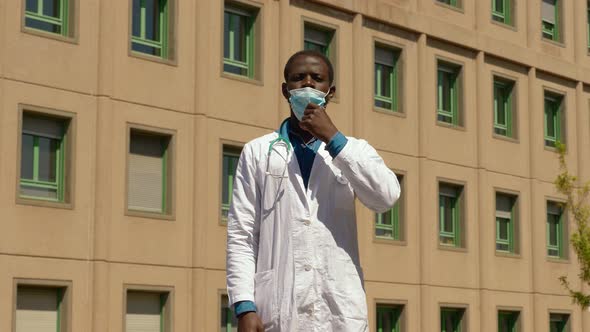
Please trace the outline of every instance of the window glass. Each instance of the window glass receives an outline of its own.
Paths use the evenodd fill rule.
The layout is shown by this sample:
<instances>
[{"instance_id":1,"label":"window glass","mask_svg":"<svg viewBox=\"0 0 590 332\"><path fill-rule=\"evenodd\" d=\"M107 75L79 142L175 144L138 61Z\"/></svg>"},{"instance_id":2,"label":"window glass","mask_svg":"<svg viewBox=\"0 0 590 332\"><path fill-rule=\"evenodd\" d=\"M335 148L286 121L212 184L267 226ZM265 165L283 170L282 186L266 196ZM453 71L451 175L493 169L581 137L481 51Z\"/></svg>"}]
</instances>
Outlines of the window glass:
<instances>
[{"instance_id":1,"label":"window glass","mask_svg":"<svg viewBox=\"0 0 590 332\"><path fill-rule=\"evenodd\" d=\"M220 328L221 332L237 332L238 323L236 318L232 310L230 309L228 304L229 302L227 295L221 295L221 315Z\"/></svg>"}]
</instances>

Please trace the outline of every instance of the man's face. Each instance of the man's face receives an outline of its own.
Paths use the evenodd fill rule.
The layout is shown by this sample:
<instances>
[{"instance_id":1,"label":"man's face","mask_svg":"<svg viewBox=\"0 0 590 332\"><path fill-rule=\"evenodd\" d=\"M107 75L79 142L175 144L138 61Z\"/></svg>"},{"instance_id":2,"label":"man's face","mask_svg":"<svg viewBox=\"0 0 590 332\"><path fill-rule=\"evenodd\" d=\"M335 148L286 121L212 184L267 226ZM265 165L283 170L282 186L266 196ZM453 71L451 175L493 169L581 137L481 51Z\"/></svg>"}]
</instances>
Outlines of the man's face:
<instances>
[{"instance_id":1,"label":"man's face","mask_svg":"<svg viewBox=\"0 0 590 332\"><path fill-rule=\"evenodd\" d=\"M335 91L335 87L332 87L329 81L329 72L327 64L320 58L308 55L301 55L294 60L288 69L287 82L283 83L282 90L283 94L286 99L290 98L289 90L308 87L327 93L326 102L328 102L332 97Z\"/></svg>"}]
</instances>

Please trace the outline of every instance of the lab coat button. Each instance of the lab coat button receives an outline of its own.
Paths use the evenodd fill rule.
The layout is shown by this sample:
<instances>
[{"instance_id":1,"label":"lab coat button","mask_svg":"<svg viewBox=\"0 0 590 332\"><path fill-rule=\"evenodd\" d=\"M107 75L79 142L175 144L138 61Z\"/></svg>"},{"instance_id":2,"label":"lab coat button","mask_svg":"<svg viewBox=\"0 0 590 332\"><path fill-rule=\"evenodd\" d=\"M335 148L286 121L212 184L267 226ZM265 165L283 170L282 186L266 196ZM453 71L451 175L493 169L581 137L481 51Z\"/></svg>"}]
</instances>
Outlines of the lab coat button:
<instances>
[{"instance_id":1,"label":"lab coat button","mask_svg":"<svg viewBox=\"0 0 590 332\"><path fill-rule=\"evenodd\" d=\"M313 305L311 305L308 309L308 314L312 315L314 311Z\"/></svg>"},{"instance_id":2,"label":"lab coat button","mask_svg":"<svg viewBox=\"0 0 590 332\"><path fill-rule=\"evenodd\" d=\"M305 271L309 271L313 268L309 265L305 265L304 267Z\"/></svg>"},{"instance_id":3,"label":"lab coat button","mask_svg":"<svg viewBox=\"0 0 590 332\"><path fill-rule=\"evenodd\" d=\"M310 220L306 220L305 219L304 224L307 226L311 225L311 221Z\"/></svg>"}]
</instances>

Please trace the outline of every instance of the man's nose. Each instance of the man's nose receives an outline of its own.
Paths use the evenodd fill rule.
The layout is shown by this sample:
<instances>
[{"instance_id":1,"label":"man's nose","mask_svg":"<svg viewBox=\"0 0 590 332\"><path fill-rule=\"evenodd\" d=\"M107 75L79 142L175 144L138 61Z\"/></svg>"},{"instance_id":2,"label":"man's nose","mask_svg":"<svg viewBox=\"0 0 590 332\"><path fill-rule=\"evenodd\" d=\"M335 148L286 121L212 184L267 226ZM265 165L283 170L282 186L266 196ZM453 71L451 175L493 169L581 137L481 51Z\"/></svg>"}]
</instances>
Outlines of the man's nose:
<instances>
[{"instance_id":1,"label":"man's nose","mask_svg":"<svg viewBox=\"0 0 590 332\"><path fill-rule=\"evenodd\" d=\"M308 87L315 88L315 83L313 79L312 79L310 75L308 75L304 80L302 87Z\"/></svg>"}]
</instances>

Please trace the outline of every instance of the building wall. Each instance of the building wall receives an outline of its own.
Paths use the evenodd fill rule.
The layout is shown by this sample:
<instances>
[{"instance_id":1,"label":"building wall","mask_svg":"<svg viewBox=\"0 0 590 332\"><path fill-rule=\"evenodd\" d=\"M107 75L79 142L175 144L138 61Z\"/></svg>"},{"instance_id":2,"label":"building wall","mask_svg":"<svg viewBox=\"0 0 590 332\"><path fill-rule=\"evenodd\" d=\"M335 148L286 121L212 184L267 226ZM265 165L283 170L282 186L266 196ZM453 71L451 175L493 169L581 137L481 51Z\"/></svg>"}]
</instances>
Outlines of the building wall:
<instances>
[{"instance_id":1,"label":"building wall","mask_svg":"<svg viewBox=\"0 0 590 332\"><path fill-rule=\"evenodd\" d=\"M76 36L68 42L22 30L23 1L0 1L0 226L0 331L11 331L14 324L14 278L72 281L71 331L123 331L125 285L173 287L173 326L175 331L218 331L220 296L225 291L225 227L220 218L222 144L241 145L276 128L290 111L280 91L283 65L291 54L303 47L303 22L322 24L336 29L337 99L329 106L329 114L342 133L366 139L378 150L388 166L404 176L404 242L379 241L374 235L374 214L357 202L358 233L371 328L375 326L375 303L405 303L406 331L437 331L440 305L451 304L466 307L468 331L496 331L497 308L520 308L523 332L548 332L548 310L569 311L572 331L590 331L590 314L574 306L557 279L567 273L576 289L582 287L575 277L579 266L570 247L568 260L557 262L546 258L545 199L562 199L551 184L558 170L557 153L543 146L543 89L557 90L565 95L567 159L571 171L590 181L589 154L590 57L588 53L586 5L584 1L564 1L564 43L541 40L540 0L517 1L514 29L491 22L489 1L463 0L463 10L452 9L430 0L238 0L260 8L260 47L257 79L247 80L223 73L223 1L175 1L175 60L163 64L129 52L129 1L103 0L76 0ZM28 106L64 112L73 115L72 203L63 208L26 204L17 200L21 109ZM128 128L134 124L174 132L173 220L132 216L126 213L126 180ZM401 60L403 83L401 94L402 113L392 114L373 109L373 46L375 41L403 49ZM463 183L465 190L466 249L448 251L438 245L438 180ZM463 64L463 127L451 129L436 122L436 58ZM519 194L519 255L508 257L495 253L494 194L498 190ZM492 75L508 76L517 82L517 139L497 139L492 132Z\"/></svg>"}]
</instances>

